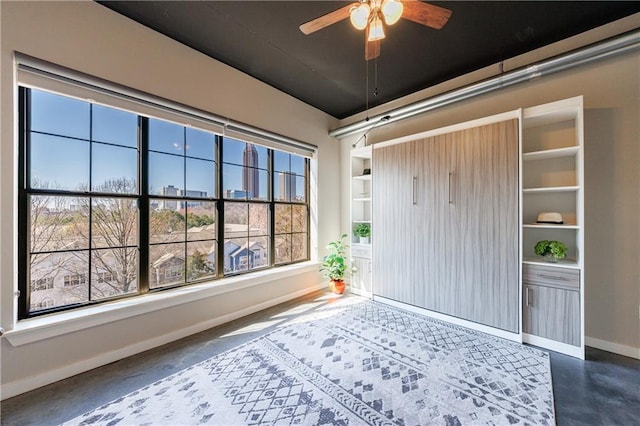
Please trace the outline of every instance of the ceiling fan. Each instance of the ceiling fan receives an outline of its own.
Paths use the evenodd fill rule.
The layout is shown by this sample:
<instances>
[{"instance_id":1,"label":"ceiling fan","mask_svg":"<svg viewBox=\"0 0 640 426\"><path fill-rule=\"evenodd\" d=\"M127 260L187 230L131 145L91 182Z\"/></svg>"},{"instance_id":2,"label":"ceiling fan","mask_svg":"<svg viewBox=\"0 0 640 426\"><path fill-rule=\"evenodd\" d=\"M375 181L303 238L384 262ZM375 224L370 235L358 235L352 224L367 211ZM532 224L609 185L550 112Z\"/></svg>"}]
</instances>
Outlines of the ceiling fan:
<instances>
[{"instance_id":1,"label":"ceiling fan","mask_svg":"<svg viewBox=\"0 0 640 426\"><path fill-rule=\"evenodd\" d=\"M374 59L380 55L380 41L385 37L383 24L392 25L402 18L436 29L442 28L447 22L453 11L441 7L425 3L419 0L360 0L300 25L300 30L307 35L350 17L352 25L359 30L365 30L366 39L365 50L365 60Z\"/></svg>"}]
</instances>

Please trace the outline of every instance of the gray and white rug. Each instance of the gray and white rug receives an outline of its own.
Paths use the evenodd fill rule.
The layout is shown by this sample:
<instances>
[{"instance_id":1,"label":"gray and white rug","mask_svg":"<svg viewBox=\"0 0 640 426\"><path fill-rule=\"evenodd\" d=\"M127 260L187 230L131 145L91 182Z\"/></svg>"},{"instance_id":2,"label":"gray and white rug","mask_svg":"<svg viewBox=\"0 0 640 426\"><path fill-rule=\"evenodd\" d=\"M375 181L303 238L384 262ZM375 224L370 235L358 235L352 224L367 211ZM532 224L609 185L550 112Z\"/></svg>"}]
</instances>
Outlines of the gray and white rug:
<instances>
[{"instance_id":1,"label":"gray and white rug","mask_svg":"<svg viewBox=\"0 0 640 426\"><path fill-rule=\"evenodd\" d=\"M554 424L553 400L549 356L545 352L357 297L348 297L293 321L245 344L197 364L71 420L68 424L79 425L164 425L187 425L198 424L243 425L273 424L292 425L463 425Z\"/></svg>"}]
</instances>

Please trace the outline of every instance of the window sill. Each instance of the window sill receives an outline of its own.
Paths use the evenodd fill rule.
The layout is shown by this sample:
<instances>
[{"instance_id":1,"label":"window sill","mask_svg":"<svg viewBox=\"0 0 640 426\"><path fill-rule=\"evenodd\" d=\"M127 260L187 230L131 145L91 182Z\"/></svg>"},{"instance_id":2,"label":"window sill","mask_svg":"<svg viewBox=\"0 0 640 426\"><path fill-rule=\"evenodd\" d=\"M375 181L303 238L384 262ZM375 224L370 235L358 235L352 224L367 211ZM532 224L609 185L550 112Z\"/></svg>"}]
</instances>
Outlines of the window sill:
<instances>
[{"instance_id":1,"label":"window sill","mask_svg":"<svg viewBox=\"0 0 640 426\"><path fill-rule=\"evenodd\" d=\"M19 321L13 329L7 332L4 337L14 346L19 346L132 317L226 293L260 285L266 282L318 270L319 262L308 261L303 263L242 275L225 278L211 282L193 285L121 300L96 306L58 313L36 318Z\"/></svg>"}]
</instances>

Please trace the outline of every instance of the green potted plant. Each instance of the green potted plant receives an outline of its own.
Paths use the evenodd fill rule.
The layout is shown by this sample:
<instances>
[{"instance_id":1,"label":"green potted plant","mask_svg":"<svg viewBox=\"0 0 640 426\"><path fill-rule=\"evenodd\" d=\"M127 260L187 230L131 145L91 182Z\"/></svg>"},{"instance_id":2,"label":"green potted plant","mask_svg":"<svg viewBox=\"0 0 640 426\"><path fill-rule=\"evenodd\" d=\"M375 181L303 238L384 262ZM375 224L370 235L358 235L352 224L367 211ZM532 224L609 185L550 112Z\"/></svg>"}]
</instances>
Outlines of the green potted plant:
<instances>
[{"instance_id":1,"label":"green potted plant","mask_svg":"<svg viewBox=\"0 0 640 426\"><path fill-rule=\"evenodd\" d=\"M536 254L544 257L549 262L555 263L566 256L568 249L566 245L559 241L555 241L543 240L536 243L534 250Z\"/></svg>"},{"instance_id":2,"label":"green potted plant","mask_svg":"<svg viewBox=\"0 0 640 426\"><path fill-rule=\"evenodd\" d=\"M355 236L359 237L359 242L362 244L369 244L369 240L371 233L371 225L367 223L358 223L354 228L353 232Z\"/></svg>"},{"instance_id":3,"label":"green potted plant","mask_svg":"<svg viewBox=\"0 0 640 426\"><path fill-rule=\"evenodd\" d=\"M342 294L344 291L346 286L343 279L347 268L346 257L346 249L348 246L344 243L344 239L347 238L347 234L342 234L340 239L330 242L326 247L329 252L323 259L321 272L323 272L325 277L329 278L329 288L333 293Z\"/></svg>"}]
</instances>

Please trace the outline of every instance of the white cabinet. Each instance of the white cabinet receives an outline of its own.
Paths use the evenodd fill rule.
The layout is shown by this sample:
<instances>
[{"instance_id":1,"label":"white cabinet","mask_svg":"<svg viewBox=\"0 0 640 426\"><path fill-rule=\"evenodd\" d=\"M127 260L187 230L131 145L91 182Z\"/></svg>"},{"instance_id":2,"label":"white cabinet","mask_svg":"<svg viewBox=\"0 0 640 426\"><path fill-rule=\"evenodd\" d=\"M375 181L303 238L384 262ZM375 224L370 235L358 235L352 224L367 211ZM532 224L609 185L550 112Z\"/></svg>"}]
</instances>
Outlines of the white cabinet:
<instances>
[{"instance_id":1,"label":"white cabinet","mask_svg":"<svg viewBox=\"0 0 640 426\"><path fill-rule=\"evenodd\" d=\"M372 149L370 146L351 150L350 177L350 228L349 232L351 244L351 291L367 297L371 297L371 246L373 237L371 235L366 241L355 235L354 230L359 226L369 226L372 231L372 186L373 182L371 166Z\"/></svg>"},{"instance_id":2,"label":"white cabinet","mask_svg":"<svg viewBox=\"0 0 640 426\"><path fill-rule=\"evenodd\" d=\"M370 280L375 297L412 305L432 313L443 314L453 321L498 335L507 336L584 359L584 254L583 97L577 97L378 143L374 147L372 163L371 147L351 152L351 225L375 219L374 242L366 255L354 256L357 287L362 287L361 280ZM557 263L549 263L535 254L534 247L540 240L559 240L568 246L568 256ZM562 214L563 224L537 223L540 212L556 212ZM546 278L545 282L530 278L541 271ZM358 275L370 265L373 275ZM366 177L361 174L368 167L374 174ZM357 250L359 243L352 238L352 247ZM566 277L572 277L568 286L562 284ZM372 263L362 264L359 259L371 259Z\"/></svg>"},{"instance_id":3,"label":"white cabinet","mask_svg":"<svg viewBox=\"0 0 640 426\"><path fill-rule=\"evenodd\" d=\"M573 268L552 267L532 264L523 264L523 333L574 346L580 346L580 271Z\"/></svg>"},{"instance_id":4,"label":"white cabinet","mask_svg":"<svg viewBox=\"0 0 640 426\"><path fill-rule=\"evenodd\" d=\"M583 97L577 97L522 110L522 244L523 266L523 316L524 322L523 339L528 342L579 357L584 359L584 246L583 242L584 228L583 198L584 194L583 171ZM576 287L571 289L558 289L551 286L537 287L527 279L527 271L537 266L545 268L548 277L566 276L572 269L576 274ZM536 243L542 240L554 240L563 242L568 248L568 256L557 263L546 262L533 251ZM564 220L562 224L536 223L540 212L559 212ZM538 297L535 308L528 309L526 297L535 290L538 294L550 297ZM566 326L571 323L571 339L559 338L563 333L555 332ZM559 299L572 301L564 305L568 312L561 312L562 306L552 304ZM553 315L540 315L535 312L553 312ZM540 307L541 302L549 305ZM535 321L531 322L531 314Z\"/></svg>"},{"instance_id":5,"label":"white cabinet","mask_svg":"<svg viewBox=\"0 0 640 426\"><path fill-rule=\"evenodd\" d=\"M371 258L352 257L351 262L351 283L352 291L362 295L369 296L372 294L371 281Z\"/></svg>"}]
</instances>

